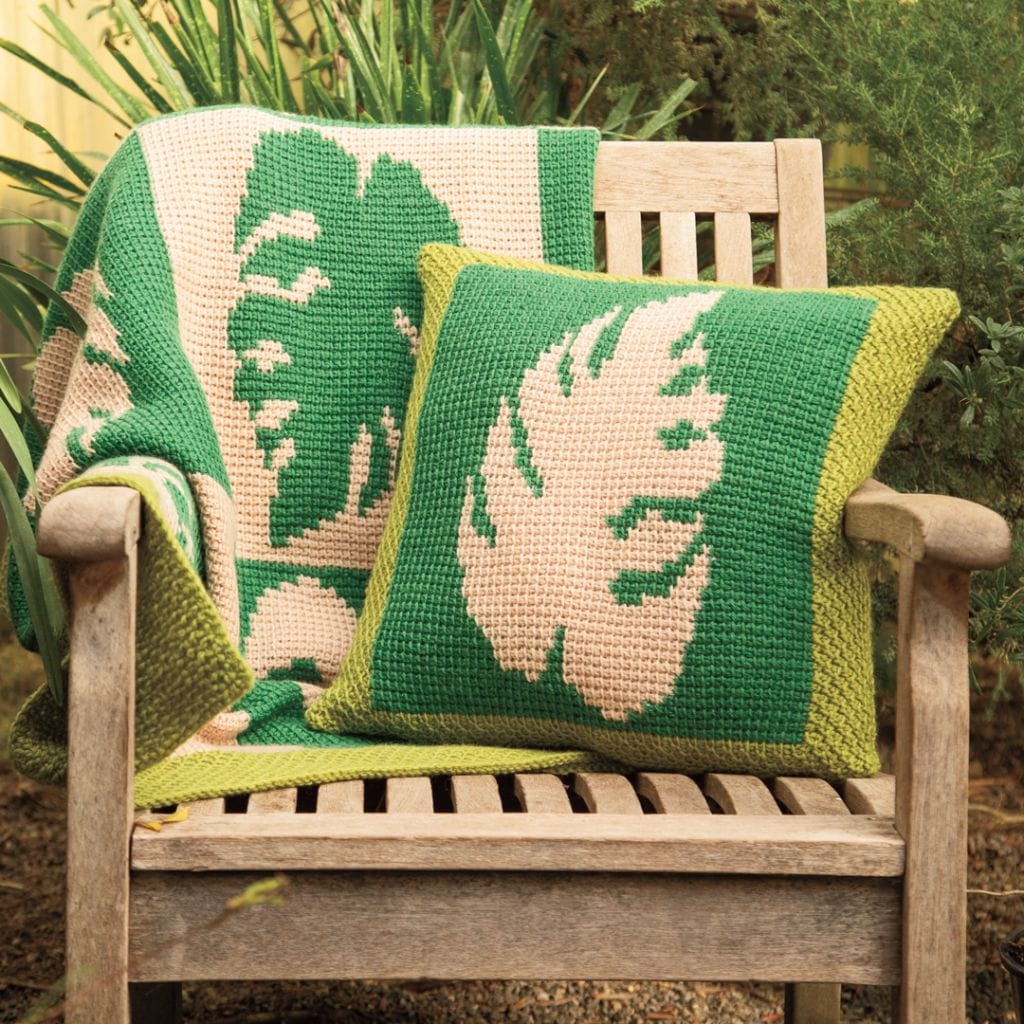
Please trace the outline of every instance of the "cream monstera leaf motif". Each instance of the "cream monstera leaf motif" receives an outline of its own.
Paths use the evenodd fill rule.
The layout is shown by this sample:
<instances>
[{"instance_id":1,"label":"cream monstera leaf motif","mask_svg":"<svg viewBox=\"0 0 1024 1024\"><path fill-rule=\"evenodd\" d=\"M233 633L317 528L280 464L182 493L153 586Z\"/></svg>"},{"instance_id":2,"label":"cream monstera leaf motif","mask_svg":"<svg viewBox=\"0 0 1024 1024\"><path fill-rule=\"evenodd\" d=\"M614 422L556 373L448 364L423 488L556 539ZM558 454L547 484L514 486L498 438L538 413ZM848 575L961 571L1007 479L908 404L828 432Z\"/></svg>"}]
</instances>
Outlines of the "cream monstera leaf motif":
<instances>
[{"instance_id":1,"label":"cream monstera leaf motif","mask_svg":"<svg viewBox=\"0 0 1024 1024\"><path fill-rule=\"evenodd\" d=\"M501 398L496 422L490 427L479 477L468 477L458 537L458 558L464 570L463 592L469 613L487 637L500 664L536 682L550 665L552 652L561 636L562 679L608 719L622 719L648 702L661 703L675 688L711 569L711 550L702 535L704 519L695 502L721 476L725 446L716 431L727 397L709 388L703 332L693 332L698 317L713 307L723 293L708 290L651 302L626 316L611 356L594 365L624 314L619 305L560 339L525 373L516 400ZM663 585L638 593L627 581L659 573ZM691 514L672 516L662 511L672 505L691 508ZM481 534L480 519L490 520Z\"/></svg>"}]
</instances>

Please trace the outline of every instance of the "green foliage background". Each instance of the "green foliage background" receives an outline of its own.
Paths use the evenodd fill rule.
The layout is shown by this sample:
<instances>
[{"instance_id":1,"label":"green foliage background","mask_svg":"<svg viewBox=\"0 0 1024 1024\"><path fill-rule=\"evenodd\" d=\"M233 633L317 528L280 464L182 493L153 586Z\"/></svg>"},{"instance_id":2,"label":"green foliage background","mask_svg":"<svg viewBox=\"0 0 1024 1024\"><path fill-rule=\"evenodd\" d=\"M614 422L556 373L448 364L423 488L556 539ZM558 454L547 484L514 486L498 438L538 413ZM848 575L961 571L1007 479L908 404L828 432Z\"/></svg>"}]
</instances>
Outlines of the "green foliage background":
<instances>
[{"instance_id":1,"label":"green foliage background","mask_svg":"<svg viewBox=\"0 0 1024 1024\"><path fill-rule=\"evenodd\" d=\"M106 0L93 13L109 27L106 53L91 53L46 4L39 15L83 69L77 80L65 79L12 43L0 41L9 52L114 114L126 127L155 112L237 100L331 117L449 123L600 123L610 137L736 139L805 135L869 147L870 166L844 172L873 197L831 219L828 233L833 284L888 282L952 287L961 296L964 312L926 372L879 469L883 480L902 489L955 493L993 506L1011 521L1018 545L1009 569L975 577L971 635L998 671L997 694L1024 659L1024 597L1019 586L1024 560L1024 493L1019 452L1024 417L1024 61L1020 61L1024 0L437 0L359 2L355 0ZM95 169L40 125L0 105L46 143L62 164L61 173L0 157L0 174L31 194L76 209ZM36 261L20 268L0 263L0 316L37 344L49 265ZM0 433L16 451L26 412L0 362ZM892 622L892 568L880 558L879 620ZM24 547L28 522L18 523L7 482L0 478L0 501ZM59 253L68 235L62 224L39 219L34 224ZM45 616L46 570L41 567L38 607ZM879 665L884 669L892 654L883 629ZM758 260L772 258L762 241Z\"/></svg>"}]
</instances>

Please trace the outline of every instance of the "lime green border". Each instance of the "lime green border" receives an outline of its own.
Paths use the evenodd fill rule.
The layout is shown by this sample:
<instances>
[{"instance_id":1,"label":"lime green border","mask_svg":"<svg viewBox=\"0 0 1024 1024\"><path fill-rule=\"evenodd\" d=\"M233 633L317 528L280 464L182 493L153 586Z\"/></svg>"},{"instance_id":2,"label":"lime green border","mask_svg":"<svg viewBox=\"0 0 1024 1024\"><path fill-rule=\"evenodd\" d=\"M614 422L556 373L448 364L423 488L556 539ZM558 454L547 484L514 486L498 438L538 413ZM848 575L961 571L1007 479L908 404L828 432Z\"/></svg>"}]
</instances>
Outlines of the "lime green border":
<instances>
[{"instance_id":1,"label":"lime green border","mask_svg":"<svg viewBox=\"0 0 1024 1024\"><path fill-rule=\"evenodd\" d=\"M136 702L135 767L142 770L167 756L219 712L227 708L252 688L253 676L227 634L216 608L162 515L155 486L141 476L113 471L76 479L57 493L89 486L127 486L139 492L144 504L144 523L140 539L136 633ZM10 743L13 761L21 772L46 783L63 784L67 773L66 708L57 706L44 686L29 697L12 726Z\"/></svg>"},{"instance_id":2,"label":"lime green border","mask_svg":"<svg viewBox=\"0 0 1024 1024\"><path fill-rule=\"evenodd\" d=\"M552 772L560 774L591 770L612 770L620 767L600 755L573 751L554 751L466 745L421 745L384 741L356 747L283 749L252 747L190 754L168 759L136 774L134 797L136 808L159 807L242 792L253 792L291 786L315 785L339 780L446 774L501 774L531 772Z\"/></svg>"},{"instance_id":3,"label":"lime green border","mask_svg":"<svg viewBox=\"0 0 1024 1024\"><path fill-rule=\"evenodd\" d=\"M619 733L566 722L504 716L389 712L373 709L370 676L373 644L380 626L408 512L418 424L442 322L461 270L480 264L588 280L636 283L640 278L576 271L447 246L429 245L420 252L420 269L427 300L421 347L407 413L403 456L389 517L351 650L334 685L308 715L311 725L329 731L355 731L399 735L418 740L461 734L470 723L475 735L487 735L506 743L546 741L595 748L632 765L694 771L716 768L774 773L800 771L834 777L874 774L878 769L870 644L870 597L866 581L851 603L850 572L867 572L838 532L846 497L872 473L878 437L890 434L924 362L959 308L954 294L940 289L914 289L915 332L904 332L906 308L884 301L909 292L903 288L834 288L831 293L871 299L878 303L851 369L823 463L815 505L812 562L814 632L811 643L815 679L803 743L792 744L674 738L635 731ZM857 678L839 671L833 648L826 646L817 623L839 624L844 669L855 659ZM708 287L751 290L751 286L701 282Z\"/></svg>"}]
</instances>

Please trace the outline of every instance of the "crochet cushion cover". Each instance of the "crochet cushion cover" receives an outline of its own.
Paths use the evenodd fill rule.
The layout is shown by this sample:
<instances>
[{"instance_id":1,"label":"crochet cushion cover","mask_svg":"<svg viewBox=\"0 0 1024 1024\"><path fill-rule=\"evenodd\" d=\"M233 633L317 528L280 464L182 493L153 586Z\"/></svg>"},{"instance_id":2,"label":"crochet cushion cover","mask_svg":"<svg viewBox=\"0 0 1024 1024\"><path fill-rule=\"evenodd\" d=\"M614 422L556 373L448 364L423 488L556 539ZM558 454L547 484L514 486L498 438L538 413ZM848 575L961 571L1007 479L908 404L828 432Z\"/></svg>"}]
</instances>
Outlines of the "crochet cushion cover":
<instances>
[{"instance_id":1,"label":"crochet cushion cover","mask_svg":"<svg viewBox=\"0 0 1024 1024\"><path fill-rule=\"evenodd\" d=\"M638 767L856 775L877 771L867 568L841 534L844 500L870 474L927 358L958 309L955 295L941 290L872 288L796 291L611 278L430 245L419 256L427 309L396 492L356 633L339 678L306 718L317 728L446 740L585 747Z\"/></svg>"}]
</instances>

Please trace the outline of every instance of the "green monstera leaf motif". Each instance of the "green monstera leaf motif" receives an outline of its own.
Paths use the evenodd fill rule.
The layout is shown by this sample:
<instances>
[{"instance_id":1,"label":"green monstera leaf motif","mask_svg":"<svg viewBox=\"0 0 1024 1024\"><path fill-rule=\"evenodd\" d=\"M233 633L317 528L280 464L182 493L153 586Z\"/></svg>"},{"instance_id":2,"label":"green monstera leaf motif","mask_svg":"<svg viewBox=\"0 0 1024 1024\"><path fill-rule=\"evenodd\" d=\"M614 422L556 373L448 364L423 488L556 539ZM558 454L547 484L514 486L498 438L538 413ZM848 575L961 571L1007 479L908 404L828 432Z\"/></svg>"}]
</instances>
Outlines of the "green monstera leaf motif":
<instances>
[{"instance_id":1,"label":"green monstera leaf motif","mask_svg":"<svg viewBox=\"0 0 1024 1024\"><path fill-rule=\"evenodd\" d=\"M277 469L277 493L271 498L269 543L279 547L324 523L345 506L350 487L350 452L360 443L369 460L358 495L358 513L364 513L390 486L398 434L411 380L416 329L422 314L422 297L415 271L417 252L427 242L459 243L459 230L448 209L425 185L416 166L381 155L363 183L356 158L316 130L294 133L267 132L256 147L236 223L236 251L240 254L243 294L230 316L228 337L241 362L235 381L235 399L247 402L266 468Z\"/></svg>"}]
</instances>

